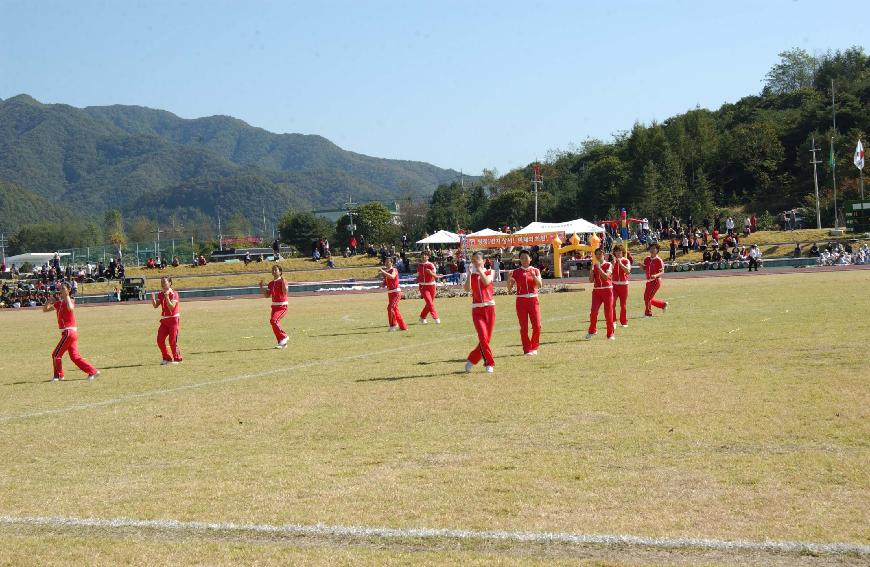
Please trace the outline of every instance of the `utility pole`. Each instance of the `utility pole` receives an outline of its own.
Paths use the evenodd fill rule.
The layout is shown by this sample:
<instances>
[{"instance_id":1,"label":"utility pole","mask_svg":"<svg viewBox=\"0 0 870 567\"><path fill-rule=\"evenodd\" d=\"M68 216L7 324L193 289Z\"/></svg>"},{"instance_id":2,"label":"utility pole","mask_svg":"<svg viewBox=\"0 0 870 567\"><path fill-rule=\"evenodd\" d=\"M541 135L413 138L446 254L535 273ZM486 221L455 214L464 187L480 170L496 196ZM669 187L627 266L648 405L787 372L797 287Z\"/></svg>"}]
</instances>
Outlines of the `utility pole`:
<instances>
[{"instance_id":1,"label":"utility pole","mask_svg":"<svg viewBox=\"0 0 870 567\"><path fill-rule=\"evenodd\" d=\"M352 236L356 229L353 220L353 211L354 207L358 204L354 202L351 195L348 195L348 201L344 204L347 210L347 214L349 217L349 221L348 230Z\"/></svg>"},{"instance_id":2,"label":"utility pole","mask_svg":"<svg viewBox=\"0 0 870 567\"><path fill-rule=\"evenodd\" d=\"M217 214L218 218L218 226L219 246L219 250L223 251L222 244L221 221L219 210Z\"/></svg>"},{"instance_id":3,"label":"utility pole","mask_svg":"<svg viewBox=\"0 0 870 567\"><path fill-rule=\"evenodd\" d=\"M832 78L831 82L832 88L832 119L834 132L831 138L831 150L830 152L833 182L834 196L834 216L835 218L834 229L839 235L839 219L837 205L837 191L836 168L836 162L834 148L836 129L835 89L834 81Z\"/></svg>"},{"instance_id":4,"label":"utility pole","mask_svg":"<svg viewBox=\"0 0 870 567\"><path fill-rule=\"evenodd\" d=\"M266 216L265 213L265 209L263 208L262 212L263 218L263 239L265 240L267 237Z\"/></svg>"},{"instance_id":5,"label":"utility pole","mask_svg":"<svg viewBox=\"0 0 870 567\"><path fill-rule=\"evenodd\" d=\"M822 228L820 217L820 209L819 190L817 172L817 165L823 162L817 160L816 153L821 148L817 148L814 141L814 134L812 140L812 147L810 151L812 154L812 158L811 163L813 164L814 170L815 197L816 203L817 228L820 229Z\"/></svg>"},{"instance_id":6,"label":"utility pole","mask_svg":"<svg viewBox=\"0 0 870 567\"><path fill-rule=\"evenodd\" d=\"M160 234L165 231L163 231L159 228L159 224L157 224L156 230L152 231L149 232L154 233L156 233L156 247L155 258L160 258Z\"/></svg>"},{"instance_id":7,"label":"utility pole","mask_svg":"<svg viewBox=\"0 0 870 567\"><path fill-rule=\"evenodd\" d=\"M7 240L5 237L5 233L0 233L0 256L2 256L2 263L4 264L6 263L5 252L5 247Z\"/></svg>"},{"instance_id":8,"label":"utility pole","mask_svg":"<svg viewBox=\"0 0 870 567\"><path fill-rule=\"evenodd\" d=\"M538 199L539 185L542 184L542 179L541 168L540 163L536 161L533 166L533 177L532 181L534 194L534 221L537 222L538 220Z\"/></svg>"}]
</instances>

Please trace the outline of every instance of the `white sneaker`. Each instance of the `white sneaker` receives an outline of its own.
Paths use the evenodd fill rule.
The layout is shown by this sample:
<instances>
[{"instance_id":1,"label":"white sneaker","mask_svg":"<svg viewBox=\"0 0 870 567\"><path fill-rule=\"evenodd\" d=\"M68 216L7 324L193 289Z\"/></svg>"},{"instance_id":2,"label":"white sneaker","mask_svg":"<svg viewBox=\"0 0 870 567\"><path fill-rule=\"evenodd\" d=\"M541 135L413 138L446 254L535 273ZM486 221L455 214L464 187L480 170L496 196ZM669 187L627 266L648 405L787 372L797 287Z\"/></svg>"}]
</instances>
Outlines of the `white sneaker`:
<instances>
[{"instance_id":1,"label":"white sneaker","mask_svg":"<svg viewBox=\"0 0 870 567\"><path fill-rule=\"evenodd\" d=\"M441 323L440 318L436 318L434 321L435 323L440 325Z\"/></svg>"},{"instance_id":2,"label":"white sneaker","mask_svg":"<svg viewBox=\"0 0 870 567\"><path fill-rule=\"evenodd\" d=\"M652 318L652 315L648 315L646 314L645 313L644 318Z\"/></svg>"},{"instance_id":3,"label":"white sneaker","mask_svg":"<svg viewBox=\"0 0 870 567\"><path fill-rule=\"evenodd\" d=\"M289 337L285 337L285 338L278 342L278 346L282 348L285 348L287 345L289 341Z\"/></svg>"},{"instance_id":4,"label":"white sneaker","mask_svg":"<svg viewBox=\"0 0 870 567\"><path fill-rule=\"evenodd\" d=\"M620 326L623 328L628 328L628 324L621 324Z\"/></svg>"},{"instance_id":5,"label":"white sneaker","mask_svg":"<svg viewBox=\"0 0 870 567\"><path fill-rule=\"evenodd\" d=\"M466 361L464 368L466 373L470 373L472 370L474 366L470 361Z\"/></svg>"},{"instance_id":6,"label":"white sneaker","mask_svg":"<svg viewBox=\"0 0 870 567\"><path fill-rule=\"evenodd\" d=\"M666 311L669 305L668 301L667 303L666 301L664 305L662 308L663 313L665 311Z\"/></svg>"},{"instance_id":7,"label":"white sneaker","mask_svg":"<svg viewBox=\"0 0 870 567\"><path fill-rule=\"evenodd\" d=\"M99 376L100 376L101 373L98 369L94 374L88 375L88 380L93 380Z\"/></svg>"},{"instance_id":8,"label":"white sneaker","mask_svg":"<svg viewBox=\"0 0 870 567\"><path fill-rule=\"evenodd\" d=\"M607 337L607 340L615 340L615 336L609 336L611 337Z\"/></svg>"},{"instance_id":9,"label":"white sneaker","mask_svg":"<svg viewBox=\"0 0 870 567\"><path fill-rule=\"evenodd\" d=\"M171 361L167 360L161 360L161 365L168 365L172 362Z\"/></svg>"},{"instance_id":10,"label":"white sneaker","mask_svg":"<svg viewBox=\"0 0 870 567\"><path fill-rule=\"evenodd\" d=\"M524 356L534 356L535 353L533 351L529 351L529 352L524 353Z\"/></svg>"},{"instance_id":11,"label":"white sneaker","mask_svg":"<svg viewBox=\"0 0 870 567\"><path fill-rule=\"evenodd\" d=\"M420 324L424 325L428 324L428 321L426 319L420 318Z\"/></svg>"},{"instance_id":12,"label":"white sneaker","mask_svg":"<svg viewBox=\"0 0 870 567\"><path fill-rule=\"evenodd\" d=\"M57 382L61 380L62 379L57 376L53 376L51 380L53 382Z\"/></svg>"},{"instance_id":13,"label":"white sneaker","mask_svg":"<svg viewBox=\"0 0 870 567\"><path fill-rule=\"evenodd\" d=\"M536 356L538 355L538 351L536 350L532 350L530 353L531 355Z\"/></svg>"},{"instance_id":14,"label":"white sneaker","mask_svg":"<svg viewBox=\"0 0 870 567\"><path fill-rule=\"evenodd\" d=\"M486 366L484 370L488 373L494 373L494 367L492 366Z\"/></svg>"},{"instance_id":15,"label":"white sneaker","mask_svg":"<svg viewBox=\"0 0 870 567\"><path fill-rule=\"evenodd\" d=\"M595 335L595 333L587 333L585 337L585 340L591 340Z\"/></svg>"},{"instance_id":16,"label":"white sneaker","mask_svg":"<svg viewBox=\"0 0 870 567\"><path fill-rule=\"evenodd\" d=\"M178 365L182 362L173 360L174 361L168 361L168 364L173 365Z\"/></svg>"},{"instance_id":17,"label":"white sneaker","mask_svg":"<svg viewBox=\"0 0 870 567\"><path fill-rule=\"evenodd\" d=\"M399 330L399 327L397 326L391 326L390 328L389 326L388 332L395 332Z\"/></svg>"}]
</instances>

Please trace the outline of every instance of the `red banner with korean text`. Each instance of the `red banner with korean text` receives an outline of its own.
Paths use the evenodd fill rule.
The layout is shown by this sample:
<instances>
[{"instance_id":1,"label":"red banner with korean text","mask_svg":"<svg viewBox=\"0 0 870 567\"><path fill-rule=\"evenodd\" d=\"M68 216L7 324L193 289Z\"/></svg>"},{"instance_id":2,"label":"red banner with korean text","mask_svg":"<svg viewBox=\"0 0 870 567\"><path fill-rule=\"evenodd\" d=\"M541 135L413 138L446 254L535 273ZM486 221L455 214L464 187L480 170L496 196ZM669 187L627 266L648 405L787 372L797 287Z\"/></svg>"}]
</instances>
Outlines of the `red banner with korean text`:
<instances>
[{"instance_id":1,"label":"red banner with korean text","mask_svg":"<svg viewBox=\"0 0 870 567\"><path fill-rule=\"evenodd\" d=\"M565 232L557 233L540 233L512 234L488 236L466 236L468 249L485 249L515 247L526 247L546 245L550 245L555 237L558 235L561 241L565 243Z\"/></svg>"}]
</instances>

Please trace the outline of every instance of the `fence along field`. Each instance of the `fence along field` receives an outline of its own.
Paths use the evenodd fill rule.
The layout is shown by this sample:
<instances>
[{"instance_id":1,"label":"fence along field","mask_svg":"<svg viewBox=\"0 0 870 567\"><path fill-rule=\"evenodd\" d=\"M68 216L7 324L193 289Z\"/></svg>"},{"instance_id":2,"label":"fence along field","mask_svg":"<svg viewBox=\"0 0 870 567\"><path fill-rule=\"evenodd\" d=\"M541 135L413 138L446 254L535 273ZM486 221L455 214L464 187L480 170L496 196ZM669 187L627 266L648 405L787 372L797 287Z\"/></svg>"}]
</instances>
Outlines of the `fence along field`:
<instances>
[{"instance_id":1,"label":"fence along field","mask_svg":"<svg viewBox=\"0 0 870 567\"><path fill-rule=\"evenodd\" d=\"M632 286L630 327L618 331L616 342L580 341L588 310L588 292L543 295L543 356L529 359L521 355L512 300L497 297L496 375L460 373L463 359L474 343L467 298L440 301L443 325L413 326L406 334L387 333L383 295L291 299L287 323L295 349L273 351L266 303L247 300L184 303L181 338L185 361L180 367L160 367L154 339L157 323L153 310L142 306L88 307L78 313L82 352L105 371L98 381L49 384L49 354L57 338L51 314L4 311L0 339L16 371L4 373L0 406L5 474L0 477L0 516L4 516L0 561L58 558L56 547L93 537L105 557L121 557L145 547L157 563L171 561L147 543L162 533L141 520L268 526L286 525L410 529L425 528L475 532L634 536L639 550L655 539L842 544L852 547L816 549L821 561L861 562L868 555L868 373L861 338L868 335L870 271L847 272L667 281L661 295L673 302L665 316L639 320L641 286ZM363 563L463 560L446 533L427 538L401 531L395 540L366 531L314 535L313 544ZM182 523L184 537L172 547L171 560L227 562L232 544ZM462 544L470 561L518 560L509 544L468 537ZM525 555L530 564L539 552L577 558L575 544L544 540ZM250 548L267 535L227 530ZM400 308L410 321L423 302L403 301ZM735 558L770 552L736 546ZM848 309L818 298L849 297ZM95 526L76 526L73 518L96 520ZM673 552L690 557L702 551L681 548ZM33 518L64 518L42 526ZM406 535L419 555L402 546ZM114 529L109 520L130 519ZM343 548L354 541L363 549Z\"/></svg>"}]
</instances>

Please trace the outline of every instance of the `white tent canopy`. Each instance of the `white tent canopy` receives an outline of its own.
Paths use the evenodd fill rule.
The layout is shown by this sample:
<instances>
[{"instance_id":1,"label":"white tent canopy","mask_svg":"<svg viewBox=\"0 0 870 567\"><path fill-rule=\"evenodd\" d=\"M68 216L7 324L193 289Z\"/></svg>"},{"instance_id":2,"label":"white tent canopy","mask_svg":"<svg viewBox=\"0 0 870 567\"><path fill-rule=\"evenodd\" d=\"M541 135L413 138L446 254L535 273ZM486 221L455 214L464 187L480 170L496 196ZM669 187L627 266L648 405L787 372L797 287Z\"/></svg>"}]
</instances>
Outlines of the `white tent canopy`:
<instances>
[{"instance_id":1,"label":"white tent canopy","mask_svg":"<svg viewBox=\"0 0 870 567\"><path fill-rule=\"evenodd\" d=\"M444 230L440 230L431 235L418 241L417 244L459 244L460 240L460 235Z\"/></svg>"},{"instance_id":2,"label":"white tent canopy","mask_svg":"<svg viewBox=\"0 0 870 567\"><path fill-rule=\"evenodd\" d=\"M505 236L505 233L494 230L487 228L468 234L467 236Z\"/></svg>"},{"instance_id":3,"label":"white tent canopy","mask_svg":"<svg viewBox=\"0 0 870 567\"><path fill-rule=\"evenodd\" d=\"M38 266L48 263L54 258L55 253L26 253L8 257L6 259L7 266L11 267L12 265L19 267L25 263L30 263L31 265ZM68 253L58 253L61 258L71 255Z\"/></svg>"},{"instance_id":4,"label":"white tent canopy","mask_svg":"<svg viewBox=\"0 0 870 567\"><path fill-rule=\"evenodd\" d=\"M552 223L534 222L516 232L516 234L535 233L552 233L563 232L567 235L596 233L605 232L603 228L581 218L561 223Z\"/></svg>"}]
</instances>

